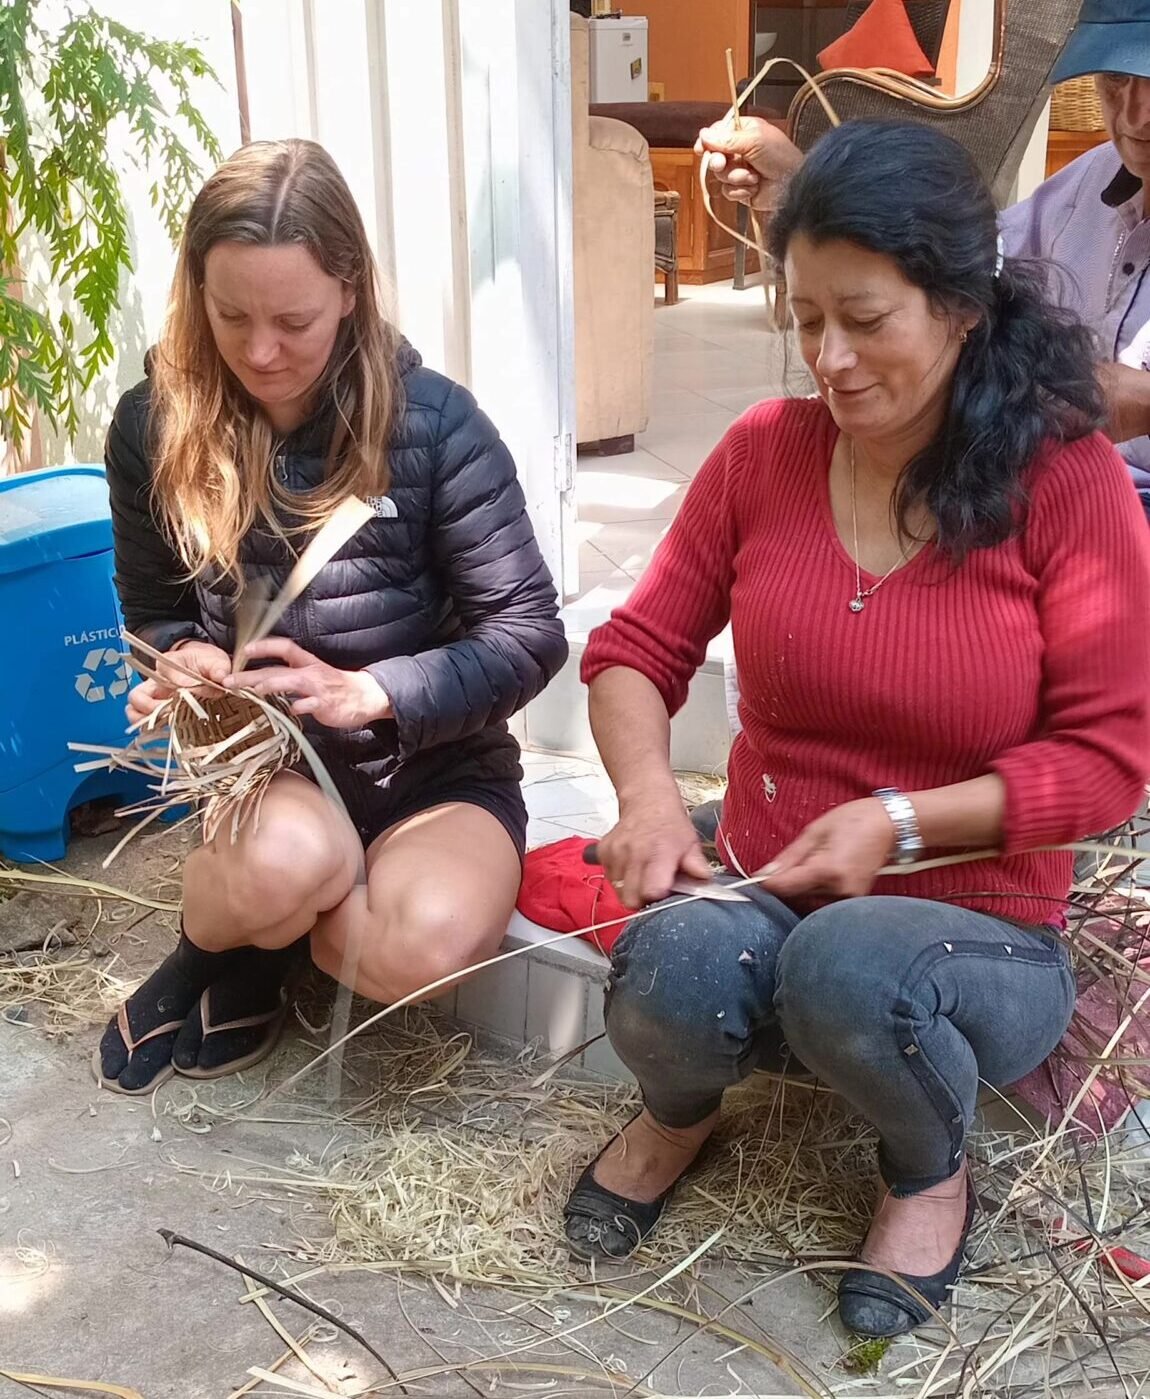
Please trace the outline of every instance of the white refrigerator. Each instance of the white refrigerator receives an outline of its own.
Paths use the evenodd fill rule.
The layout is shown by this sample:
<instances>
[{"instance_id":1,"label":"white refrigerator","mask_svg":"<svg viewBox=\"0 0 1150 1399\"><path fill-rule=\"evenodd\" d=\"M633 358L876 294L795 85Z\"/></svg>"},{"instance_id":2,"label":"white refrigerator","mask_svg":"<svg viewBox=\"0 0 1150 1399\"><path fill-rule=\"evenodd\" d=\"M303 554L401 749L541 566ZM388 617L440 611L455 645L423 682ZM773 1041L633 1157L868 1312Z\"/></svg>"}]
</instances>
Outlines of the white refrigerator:
<instances>
[{"instance_id":1,"label":"white refrigerator","mask_svg":"<svg viewBox=\"0 0 1150 1399\"><path fill-rule=\"evenodd\" d=\"M644 16L625 16L617 18L590 19L590 103L611 103L644 102L648 100L648 19Z\"/></svg>"}]
</instances>

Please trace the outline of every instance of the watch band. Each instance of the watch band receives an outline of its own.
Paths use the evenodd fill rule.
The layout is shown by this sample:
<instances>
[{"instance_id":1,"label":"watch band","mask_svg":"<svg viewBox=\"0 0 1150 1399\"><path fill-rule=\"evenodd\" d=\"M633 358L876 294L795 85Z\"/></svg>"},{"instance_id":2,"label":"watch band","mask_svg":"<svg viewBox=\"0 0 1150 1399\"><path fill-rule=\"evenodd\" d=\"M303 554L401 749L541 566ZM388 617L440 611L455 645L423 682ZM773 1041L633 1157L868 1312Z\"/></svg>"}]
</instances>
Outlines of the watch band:
<instances>
[{"instance_id":1,"label":"watch band","mask_svg":"<svg viewBox=\"0 0 1150 1399\"><path fill-rule=\"evenodd\" d=\"M913 804L903 792L894 788L879 788L872 793L883 805L894 828L895 842L891 857L893 864L911 864L923 854L924 849Z\"/></svg>"}]
</instances>

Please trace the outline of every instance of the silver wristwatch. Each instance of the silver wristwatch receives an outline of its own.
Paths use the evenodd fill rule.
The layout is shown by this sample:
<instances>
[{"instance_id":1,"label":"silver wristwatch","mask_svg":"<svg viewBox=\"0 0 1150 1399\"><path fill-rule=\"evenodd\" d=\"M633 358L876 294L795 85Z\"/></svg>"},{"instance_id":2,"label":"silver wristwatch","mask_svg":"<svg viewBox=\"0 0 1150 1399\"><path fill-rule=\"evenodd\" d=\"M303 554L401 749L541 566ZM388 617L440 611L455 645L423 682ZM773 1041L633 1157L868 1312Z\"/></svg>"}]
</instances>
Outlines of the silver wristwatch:
<instances>
[{"instance_id":1,"label":"silver wristwatch","mask_svg":"<svg viewBox=\"0 0 1150 1399\"><path fill-rule=\"evenodd\" d=\"M894 828L895 842L891 857L892 864L911 864L922 855L924 849L913 804L904 793L894 788L882 788L874 791L872 795L882 803Z\"/></svg>"}]
</instances>

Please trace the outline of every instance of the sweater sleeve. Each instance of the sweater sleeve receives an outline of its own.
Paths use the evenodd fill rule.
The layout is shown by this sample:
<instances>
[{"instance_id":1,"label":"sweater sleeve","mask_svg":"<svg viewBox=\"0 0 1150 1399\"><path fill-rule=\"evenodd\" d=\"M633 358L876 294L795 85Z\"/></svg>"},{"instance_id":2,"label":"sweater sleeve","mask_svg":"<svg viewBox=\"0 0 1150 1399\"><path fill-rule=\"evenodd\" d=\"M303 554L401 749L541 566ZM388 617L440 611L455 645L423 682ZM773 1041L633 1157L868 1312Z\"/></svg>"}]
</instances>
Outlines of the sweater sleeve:
<instances>
[{"instance_id":1,"label":"sweater sleeve","mask_svg":"<svg viewBox=\"0 0 1150 1399\"><path fill-rule=\"evenodd\" d=\"M1012 854L1044 845L1061 844L1110 829L1127 819L1141 803L1150 766L1150 535L1122 461L1109 443L1098 434L1055 453L1035 480L1022 548L1038 584L1037 606L1045 648L1039 727L1027 742L998 755L991 765L1006 785L1003 852Z\"/></svg>"},{"instance_id":2,"label":"sweater sleeve","mask_svg":"<svg viewBox=\"0 0 1150 1399\"><path fill-rule=\"evenodd\" d=\"M184 637L206 639L194 586L186 577L186 571L157 524L150 501L152 478L145 443L145 429L140 409L140 388L127 392L118 403L105 443L105 465L112 517L116 588L127 629L162 652Z\"/></svg>"},{"instance_id":3,"label":"sweater sleeve","mask_svg":"<svg viewBox=\"0 0 1150 1399\"><path fill-rule=\"evenodd\" d=\"M689 488L681 508L628 601L589 636L580 672L586 685L610 667L628 667L645 675L658 688L670 715L680 710L686 699L689 682L705 658L707 645L728 621L738 539L733 478L747 451L747 419L736 422L708 457Z\"/></svg>"},{"instance_id":4,"label":"sweater sleeve","mask_svg":"<svg viewBox=\"0 0 1150 1399\"><path fill-rule=\"evenodd\" d=\"M460 639L415 655L390 657L368 667L390 699L404 759L419 750L460 739L506 719L536 696L563 664L568 653L554 585L538 547L511 455L468 391L454 385L445 402L434 452L431 544L434 559L466 634Z\"/></svg>"}]
</instances>

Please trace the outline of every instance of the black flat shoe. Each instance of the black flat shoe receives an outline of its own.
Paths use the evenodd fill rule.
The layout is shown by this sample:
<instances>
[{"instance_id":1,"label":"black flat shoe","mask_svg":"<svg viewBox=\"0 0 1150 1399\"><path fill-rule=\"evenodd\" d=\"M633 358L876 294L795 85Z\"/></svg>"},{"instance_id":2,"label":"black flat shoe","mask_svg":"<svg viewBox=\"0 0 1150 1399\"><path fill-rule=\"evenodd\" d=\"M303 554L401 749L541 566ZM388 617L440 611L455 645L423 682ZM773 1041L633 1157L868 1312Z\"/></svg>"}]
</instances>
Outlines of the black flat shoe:
<instances>
[{"instance_id":1,"label":"black flat shoe","mask_svg":"<svg viewBox=\"0 0 1150 1399\"><path fill-rule=\"evenodd\" d=\"M934 1319L932 1311L895 1281L881 1274L860 1268L847 1271L842 1276L838 1291L838 1315L844 1327L855 1335L871 1338L891 1338L907 1333ZM945 1266L931 1276L900 1275L909 1286L917 1290L935 1310L941 1310L958 1279L973 1218L976 1198L973 1186L968 1177L966 1215L963 1230L955 1253Z\"/></svg>"},{"instance_id":2,"label":"black flat shoe","mask_svg":"<svg viewBox=\"0 0 1150 1399\"><path fill-rule=\"evenodd\" d=\"M564 1206L565 1235L571 1255L583 1261L601 1260L621 1261L629 1257L653 1231L679 1182L704 1158L708 1144L704 1142L693 1160L667 1189L652 1202L642 1202L631 1200L605 1188L594 1180L594 1168L613 1142L614 1137L583 1171Z\"/></svg>"}]
</instances>

